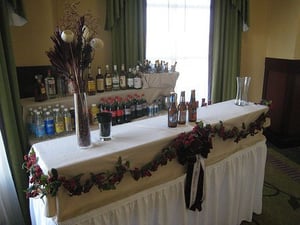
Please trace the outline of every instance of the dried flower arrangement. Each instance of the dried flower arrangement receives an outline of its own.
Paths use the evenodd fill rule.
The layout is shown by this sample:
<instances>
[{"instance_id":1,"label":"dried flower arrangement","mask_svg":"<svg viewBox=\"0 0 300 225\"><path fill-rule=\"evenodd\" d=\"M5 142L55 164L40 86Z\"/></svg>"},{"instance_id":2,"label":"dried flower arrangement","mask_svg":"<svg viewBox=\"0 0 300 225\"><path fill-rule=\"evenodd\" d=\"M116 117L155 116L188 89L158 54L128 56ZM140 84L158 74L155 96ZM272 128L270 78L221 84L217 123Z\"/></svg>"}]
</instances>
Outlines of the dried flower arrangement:
<instances>
[{"instance_id":1,"label":"dried flower arrangement","mask_svg":"<svg viewBox=\"0 0 300 225\"><path fill-rule=\"evenodd\" d=\"M78 6L81 2L69 3L65 3L64 15L50 39L54 42L54 47L49 49L46 53L52 65L60 75L72 81L75 94L84 92L85 87L84 84L84 77L83 72L93 60L95 49L103 47L104 43L101 39L96 37L97 33L96 31L98 26L97 19L88 12L82 15L78 14Z\"/></svg>"}]
</instances>

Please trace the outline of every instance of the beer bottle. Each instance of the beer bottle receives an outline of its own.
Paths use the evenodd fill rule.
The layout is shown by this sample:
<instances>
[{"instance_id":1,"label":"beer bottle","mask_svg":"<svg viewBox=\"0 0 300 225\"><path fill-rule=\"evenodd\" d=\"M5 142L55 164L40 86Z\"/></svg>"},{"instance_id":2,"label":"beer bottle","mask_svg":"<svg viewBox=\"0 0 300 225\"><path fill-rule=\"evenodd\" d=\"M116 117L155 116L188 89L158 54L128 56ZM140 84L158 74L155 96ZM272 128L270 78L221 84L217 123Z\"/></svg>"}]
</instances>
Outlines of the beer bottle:
<instances>
[{"instance_id":1,"label":"beer bottle","mask_svg":"<svg viewBox=\"0 0 300 225\"><path fill-rule=\"evenodd\" d=\"M170 105L168 109L168 127L174 128L172 127L177 127L178 117L178 111L176 107L176 93L171 93L170 98Z\"/></svg>"},{"instance_id":2,"label":"beer bottle","mask_svg":"<svg viewBox=\"0 0 300 225\"><path fill-rule=\"evenodd\" d=\"M197 107L198 109L197 103L195 97L195 90L192 90L191 93L190 101L188 105L188 116L189 122L196 122L197 118Z\"/></svg>"},{"instance_id":3,"label":"beer bottle","mask_svg":"<svg viewBox=\"0 0 300 225\"><path fill-rule=\"evenodd\" d=\"M178 107L178 124L185 124L186 122L187 109L185 99L185 91L181 91L180 100Z\"/></svg>"}]
</instances>

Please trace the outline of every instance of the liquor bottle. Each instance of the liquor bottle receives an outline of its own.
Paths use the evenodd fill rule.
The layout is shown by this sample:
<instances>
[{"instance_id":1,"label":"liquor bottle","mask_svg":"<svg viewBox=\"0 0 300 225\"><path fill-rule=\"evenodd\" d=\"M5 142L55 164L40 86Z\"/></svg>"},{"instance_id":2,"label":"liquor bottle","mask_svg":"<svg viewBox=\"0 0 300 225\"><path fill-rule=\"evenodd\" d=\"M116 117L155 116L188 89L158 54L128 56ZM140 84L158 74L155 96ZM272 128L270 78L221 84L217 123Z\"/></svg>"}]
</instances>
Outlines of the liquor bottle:
<instances>
[{"instance_id":1,"label":"liquor bottle","mask_svg":"<svg viewBox=\"0 0 300 225\"><path fill-rule=\"evenodd\" d=\"M64 127L66 132L71 132L72 130L72 119L70 111L69 112L68 108L64 108L63 116L64 122Z\"/></svg>"},{"instance_id":2,"label":"liquor bottle","mask_svg":"<svg viewBox=\"0 0 300 225\"><path fill-rule=\"evenodd\" d=\"M177 127L178 117L178 111L176 105L176 93L171 93L170 98L170 105L168 109L168 127L175 128L173 127Z\"/></svg>"},{"instance_id":3,"label":"liquor bottle","mask_svg":"<svg viewBox=\"0 0 300 225\"><path fill-rule=\"evenodd\" d=\"M117 65L114 65L113 69L112 82L112 90L114 90L115 91L120 90L120 79L119 74L117 70Z\"/></svg>"},{"instance_id":4,"label":"liquor bottle","mask_svg":"<svg viewBox=\"0 0 300 225\"><path fill-rule=\"evenodd\" d=\"M105 91L111 91L112 89L112 76L109 69L109 65L106 65L106 69L105 78L104 77L105 81Z\"/></svg>"},{"instance_id":5,"label":"liquor bottle","mask_svg":"<svg viewBox=\"0 0 300 225\"><path fill-rule=\"evenodd\" d=\"M124 90L127 89L127 75L125 70L125 66L123 63L121 67L120 78L120 89Z\"/></svg>"},{"instance_id":6,"label":"liquor bottle","mask_svg":"<svg viewBox=\"0 0 300 225\"><path fill-rule=\"evenodd\" d=\"M96 89L98 93L100 93L104 92L105 88L104 83L104 77L101 71L101 67L99 66L97 70L98 70L98 72L96 76Z\"/></svg>"},{"instance_id":7,"label":"liquor bottle","mask_svg":"<svg viewBox=\"0 0 300 225\"><path fill-rule=\"evenodd\" d=\"M96 83L93 77L92 78L91 69L91 65L89 65L88 70L87 85L87 94L90 95L95 95L96 93Z\"/></svg>"},{"instance_id":8,"label":"liquor bottle","mask_svg":"<svg viewBox=\"0 0 300 225\"><path fill-rule=\"evenodd\" d=\"M195 97L195 90L192 90L191 93L190 101L188 105L188 118L189 122L196 122L197 118L197 107L198 109L197 103Z\"/></svg>"},{"instance_id":9,"label":"liquor bottle","mask_svg":"<svg viewBox=\"0 0 300 225\"><path fill-rule=\"evenodd\" d=\"M185 91L181 91L180 100L180 102L178 106L178 124L185 124L186 122L187 109L185 99Z\"/></svg>"},{"instance_id":10,"label":"liquor bottle","mask_svg":"<svg viewBox=\"0 0 300 225\"><path fill-rule=\"evenodd\" d=\"M55 98L57 93L56 92L56 85L55 78L52 76L51 71L49 68L47 75L47 77L45 79L45 84L46 92L48 99Z\"/></svg>"},{"instance_id":11,"label":"liquor bottle","mask_svg":"<svg viewBox=\"0 0 300 225\"><path fill-rule=\"evenodd\" d=\"M46 135L51 136L53 136L55 133L54 123L54 119L50 111L47 111L45 114L44 122L45 126L45 129Z\"/></svg>"},{"instance_id":12,"label":"liquor bottle","mask_svg":"<svg viewBox=\"0 0 300 225\"><path fill-rule=\"evenodd\" d=\"M136 69L134 79L134 89L141 89L142 87L142 79L141 74L139 70L139 66L136 66Z\"/></svg>"},{"instance_id":13,"label":"liquor bottle","mask_svg":"<svg viewBox=\"0 0 300 225\"><path fill-rule=\"evenodd\" d=\"M127 81L127 85L128 89L134 89L134 73L133 75L132 70L130 67L128 70Z\"/></svg>"},{"instance_id":14,"label":"liquor bottle","mask_svg":"<svg viewBox=\"0 0 300 225\"><path fill-rule=\"evenodd\" d=\"M35 79L34 92L34 98L36 102L44 101L49 97L47 97L45 85L42 80L43 76L41 75L35 75Z\"/></svg>"}]
</instances>

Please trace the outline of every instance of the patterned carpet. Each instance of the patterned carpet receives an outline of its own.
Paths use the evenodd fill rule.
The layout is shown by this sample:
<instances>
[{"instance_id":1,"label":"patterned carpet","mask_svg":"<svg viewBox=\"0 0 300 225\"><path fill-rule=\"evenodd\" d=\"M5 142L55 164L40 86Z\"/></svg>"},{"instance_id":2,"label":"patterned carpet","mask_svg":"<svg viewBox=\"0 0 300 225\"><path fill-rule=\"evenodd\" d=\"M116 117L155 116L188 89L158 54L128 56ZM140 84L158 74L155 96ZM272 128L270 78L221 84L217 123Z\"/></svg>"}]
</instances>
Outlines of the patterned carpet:
<instances>
[{"instance_id":1,"label":"patterned carpet","mask_svg":"<svg viewBox=\"0 0 300 225\"><path fill-rule=\"evenodd\" d=\"M240 225L300 225L300 147L288 149L279 149L269 143L265 173L265 178L263 194L263 209L261 215L253 215L253 219L252 222L244 222Z\"/></svg>"}]
</instances>

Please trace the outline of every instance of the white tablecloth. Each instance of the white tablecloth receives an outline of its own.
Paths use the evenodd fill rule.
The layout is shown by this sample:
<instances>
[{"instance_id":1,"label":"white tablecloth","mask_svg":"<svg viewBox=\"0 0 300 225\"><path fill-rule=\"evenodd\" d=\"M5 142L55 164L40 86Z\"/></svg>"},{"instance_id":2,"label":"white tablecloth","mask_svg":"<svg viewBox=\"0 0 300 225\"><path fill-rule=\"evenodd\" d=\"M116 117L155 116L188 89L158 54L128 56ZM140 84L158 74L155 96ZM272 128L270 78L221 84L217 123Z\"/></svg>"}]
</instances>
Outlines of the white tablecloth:
<instances>
[{"instance_id":1,"label":"white tablecloth","mask_svg":"<svg viewBox=\"0 0 300 225\"><path fill-rule=\"evenodd\" d=\"M174 160L166 166L162 167L149 178L145 178L135 183L129 175L117 186L117 190L100 192L95 188L88 193L80 196L69 197L65 191L60 190L57 197L46 203L42 210L47 209L46 214L55 218L50 219L41 215L38 208L42 200L31 200L31 211L33 224L47 224L33 221L54 221L58 218L63 223L72 224L74 216L81 215L85 218L88 214L90 219L96 221L86 224L195 224L191 223L171 223L168 211L174 208L174 212L187 212L181 216L184 221L194 218L190 214L205 218L207 212L209 220L211 214L221 219L227 218L227 211L231 208L225 205L231 203L235 212L241 209L241 213L230 212L230 222L242 219L251 219L252 212L261 212L261 195L264 172L265 155L266 149L262 133L241 141L238 145L231 140L225 142L219 139L213 140L213 148L207 160L205 200L204 205L209 204L200 214L185 210L184 199L164 197L170 190L178 191L182 189L184 169ZM97 172L112 168L118 156L122 156L126 160L133 162L132 167L139 167L152 159L157 153L181 132L191 130L194 124L189 124L172 129L167 127L167 116L153 118L113 127L113 140L105 143L96 143L98 138L98 131L92 131L92 137L95 144L93 148L86 150L78 149L75 136L66 137L54 140L38 143L33 146L39 158L42 169L46 172L52 168L57 168L60 175L71 176L81 173ZM232 100L198 109L198 118L207 123L214 124L222 120L226 126L240 126L243 121L246 125L253 121L263 112L267 112L267 107L253 104L243 107L234 105ZM96 214L105 220L112 218L110 222L97 223ZM145 202L145 209L138 204L140 196ZM220 199L224 199L224 207L218 206ZM248 192L242 193L246 186L250 188ZM78 218L76 223L81 224L82 219ZM205 223L206 219L202 219L206 225L216 223ZM144 223L134 222L142 219ZM99 210L109 214L98 213ZM155 201L151 203L149 196ZM176 196L184 195L177 192ZM244 203L244 197L249 200ZM162 199L171 202L167 204ZM223 223L232 225L236 223ZM132 219L127 218L124 213ZM93 216L89 214L95 212ZM120 218L126 218L119 221ZM178 211L181 206L182 210ZM179 219L175 221L183 221Z\"/></svg>"}]
</instances>

